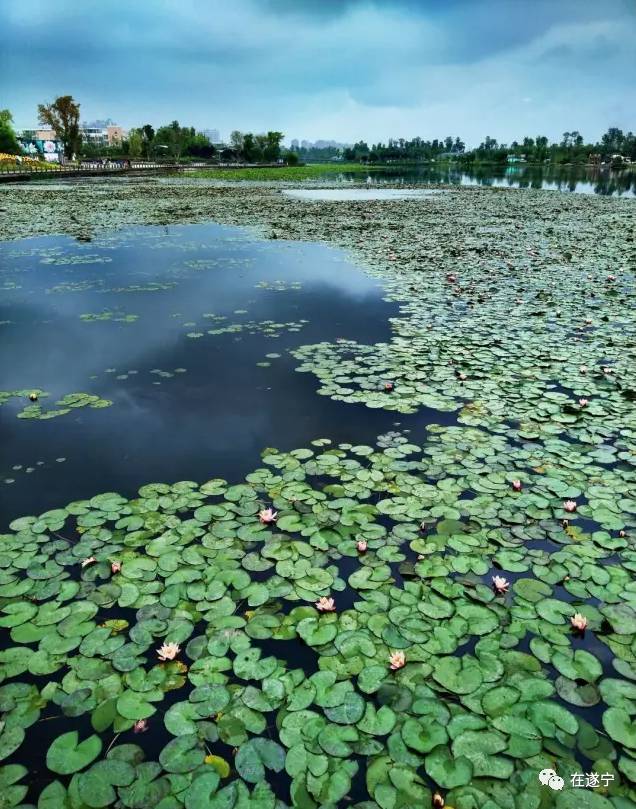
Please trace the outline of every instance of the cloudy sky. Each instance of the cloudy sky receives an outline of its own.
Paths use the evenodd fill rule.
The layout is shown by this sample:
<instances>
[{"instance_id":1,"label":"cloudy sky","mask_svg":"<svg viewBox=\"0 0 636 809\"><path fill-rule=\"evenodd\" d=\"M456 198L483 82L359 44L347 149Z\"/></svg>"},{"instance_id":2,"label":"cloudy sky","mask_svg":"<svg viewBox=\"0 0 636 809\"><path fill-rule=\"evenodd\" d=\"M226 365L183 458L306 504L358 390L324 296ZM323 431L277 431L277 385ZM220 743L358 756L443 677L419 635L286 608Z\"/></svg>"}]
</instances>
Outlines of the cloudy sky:
<instances>
[{"instance_id":1,"label":"cloudy sky","mask_svg":"<svg viewBox=\"0 0 636 809\"><path fill-rule=\"evenodd\" d=\"M290 138L378 141L396 137L459 135L474 146L487 134L507 142L526 134L559 137L563 131L577 129L588 139L597 139L608 126L636 129L636 2L629 0L105 0L0 0L0 108L9 107L19 128L35 125L37 103L68 93L80 100L83 120L110 117L126 127L150 122L157 125L176 118L183 124L218 128L226 138L233 128L249 131L280 129Z\"/></svg>"}]
</instances>

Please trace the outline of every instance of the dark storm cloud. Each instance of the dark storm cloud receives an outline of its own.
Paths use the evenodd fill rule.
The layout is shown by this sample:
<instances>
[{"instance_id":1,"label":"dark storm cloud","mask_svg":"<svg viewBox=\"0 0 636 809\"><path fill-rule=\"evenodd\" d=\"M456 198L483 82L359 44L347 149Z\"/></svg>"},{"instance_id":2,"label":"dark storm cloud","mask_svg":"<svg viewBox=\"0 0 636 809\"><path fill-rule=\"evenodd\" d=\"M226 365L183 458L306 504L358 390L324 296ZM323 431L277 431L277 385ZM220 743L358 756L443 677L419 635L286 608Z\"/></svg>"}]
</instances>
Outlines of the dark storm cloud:
<instances>
[{"instance_id":1,"label":"dark storm cloud","mask_svg":"<svg viewBox=\"0 0 636 809\"><path fill-rule=\"evenodd\" d=\"M81 101L83 118L112 117L127 125L178 119L193 126L218 126L226 136L232 128L251 129L280 128L291 137L332 137L343 140L419 134L425 137L454 132L473 142L488 133L504 140L535 130L554 136L574 127L594 138L609 124L634 127L628 116L634 106L635 12L629 0L608 0L603 4L581 0L246 0L203 2L196 0L113 0L87 4L78 0L30 0L26 4L0 0L0 106L10 107L19 126L35 124L36 103L70 91Z\"/></svg>"}]
</instances>

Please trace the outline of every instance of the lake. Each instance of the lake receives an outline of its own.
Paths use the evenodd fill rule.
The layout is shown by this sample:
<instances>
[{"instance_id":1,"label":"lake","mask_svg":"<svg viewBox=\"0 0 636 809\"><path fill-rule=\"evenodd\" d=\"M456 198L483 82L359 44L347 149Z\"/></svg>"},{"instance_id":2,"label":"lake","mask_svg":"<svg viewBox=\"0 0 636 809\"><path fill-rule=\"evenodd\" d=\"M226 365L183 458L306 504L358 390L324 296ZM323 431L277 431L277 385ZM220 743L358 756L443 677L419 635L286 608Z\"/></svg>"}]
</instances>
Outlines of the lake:
<instances>
[{"instance_id":1,"label":"lake","mask_svg":"<svg viewBox=\"0 0 636 809\"><path fill-rule=\"evenodd\" d=\"M81 407L59 417L41 419L15 418L29 402L25 395L9 399L0 409L3 440L0 519L4 526L17 515L43 511L98 491L115 490L131 496L139 486L152 480L205 479L214 475L238 479L257 464L263 447L293 448L324 435L340 440L371 441L396 420L388 412L350 406L317 395L314 378L293 372L298 363L288 352L297 345L342 338L373 342L390 337L388 317L397 314L397 306L383 301L381 286L352 264L341 251L314 244L257 239L244 230L211 224L123 230L83 244L67 237L38 238L0 244L3 298L0 314L0 392L29 388L50 392L37 400L46 413L63 395L77 391L99 396L113 405L102 408Z\"/></svg>"},{"instance_id":2,"label":"lake","mask_svg":"<svg viewBox=\"0 0 636 809\"><path fill-rule=\"evenodd\" d=\"M605 168L538 166L480 166L469 170L456 166L422 165L410 167L384 167L370 171L368 175L373 183L381 185L386 183L472 185L488 187L501 187L543 189L587 194L610 195L636 197L636 171L629 169L614 171ZM356 182L365 181L364 174L342 172L342 180Z\"/></svg>"}]
</instances>

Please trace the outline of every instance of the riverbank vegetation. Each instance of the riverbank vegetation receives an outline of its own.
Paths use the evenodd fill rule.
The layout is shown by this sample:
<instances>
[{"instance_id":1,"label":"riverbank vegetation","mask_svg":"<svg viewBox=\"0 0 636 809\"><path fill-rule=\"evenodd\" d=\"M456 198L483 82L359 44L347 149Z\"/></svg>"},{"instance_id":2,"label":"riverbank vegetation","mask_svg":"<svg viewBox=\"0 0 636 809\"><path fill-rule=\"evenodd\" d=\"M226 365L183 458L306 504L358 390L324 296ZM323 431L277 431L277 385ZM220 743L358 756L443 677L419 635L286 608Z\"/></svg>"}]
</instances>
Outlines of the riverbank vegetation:
<instances>
[{"instance_id":1,"label":"riverbank vegetation","mask_svg":"<svg viewBox=\"0 0 636 809\"><path fill-rule=\"evenodd\" d=\"M482 162L493 163L515 162L569 164L599 163L613 159L617 163L619 154L624 162L636 160L636 135L631 132L626 133L615 127L610 127L597 143L586 141L578 131L565 132L560 141L550 143L548 137L540 135L534 137L526 136L509 144L502 143L487 135L477 148L467 150L463 139L450 136L428 140L417 137L410 140L402 138L389 140L386 144L381 142L370 146L362 140L341 152L335 148L330 156L323 155L323 159L342 157L349 161L372 163L416 163L445 160L458 162L465 165ZM311 160L311 154L300 151L299 156Z\"/></svg>"},{"instance_id":2,"label":"riverbank vegetation","mask_svg":"<svg viewBox=\"0 0 636 809\"><path fill-rule=\"evenodd\" d=\"M240 168L227 169L221 168L198 169L188 173L188 177L207 179L254 181L291 181L310 180L347 172L366 174L369 170L369 166L359 163L348 163L332 163L295 166Z\"/></svg>"}]
</instances>

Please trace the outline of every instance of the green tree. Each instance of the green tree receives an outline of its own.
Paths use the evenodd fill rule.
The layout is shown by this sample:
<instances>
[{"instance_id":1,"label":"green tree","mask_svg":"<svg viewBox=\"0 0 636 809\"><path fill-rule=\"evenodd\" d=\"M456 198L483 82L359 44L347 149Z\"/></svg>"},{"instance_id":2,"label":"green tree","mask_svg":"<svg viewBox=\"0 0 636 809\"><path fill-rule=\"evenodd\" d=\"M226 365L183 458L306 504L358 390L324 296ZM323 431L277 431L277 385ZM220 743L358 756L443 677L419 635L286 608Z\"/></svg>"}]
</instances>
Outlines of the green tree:
<instances>
[{"instance_id":1,"label":"green tree","mask_svg":"<svg viewBox=\"0 0 636 809\"><path fill-rule=\"evenodd\" d=\"M81 144L81 136L79 130L80 105L74 101L71 95L57 97L51 104L38 104L38 116L40 124L51 127L63 144L65 157L70 160L75 153L79 152Z\"/></svg>"},{"instance_id":2,"label":"green tree","mask_svg":"<svg viewBox=\"0 0 636 809\"><path fill-rule=\"evenodd\" d=\"M152 149L155 138L155 129L149 124L142 126L140 130L142 137L142 152L145 158L150 158L152 154Z\"/></svg>"},{"instance_id":3,"label":"green tree","mask_svg":"<svg viewBox=\"0 0 636 809\"><path fill-rule=\"evenodd\" d=\"M241 155L243 153L244 145L244 137L243 133L238 130L233 130L230 135L230 145L232 149L237 155Z\"/></svg>"},{"instance_id":4,"label":"green tree","mask_svg":"<svg viewBox=\"0 0 636 809\"><path fill-rule=\"evenodd\" d=\"M281 143L284 137L284 133L277 131L268 131L266 135L266 141L263 152L263 156L266 161L272 162L278 160L281 155Z\"/></svg>"},{"instance_id":5,"label":"green tree","mask_svg":"<svg viewBox=\"0 0 636 809\"><path fill-rule=\"evenodd\" d=\"M129 131L128 138L128 154L132 157L138 157L142 154L143 146L143 136L140 130L134 128Z\"/></svg>"},{"instance_id":6,"label":"green tree","mask_svg":"<svg viewBox=\"0 0 636 809\"><path fill-rule=\"evenodd\" d=\"M0 112L0 152L19 155L22 151L19 145L17 139L13 126L13 120L11 112L7 109L2 109Z\"/></svg>"}]
</instances>

